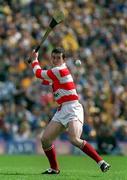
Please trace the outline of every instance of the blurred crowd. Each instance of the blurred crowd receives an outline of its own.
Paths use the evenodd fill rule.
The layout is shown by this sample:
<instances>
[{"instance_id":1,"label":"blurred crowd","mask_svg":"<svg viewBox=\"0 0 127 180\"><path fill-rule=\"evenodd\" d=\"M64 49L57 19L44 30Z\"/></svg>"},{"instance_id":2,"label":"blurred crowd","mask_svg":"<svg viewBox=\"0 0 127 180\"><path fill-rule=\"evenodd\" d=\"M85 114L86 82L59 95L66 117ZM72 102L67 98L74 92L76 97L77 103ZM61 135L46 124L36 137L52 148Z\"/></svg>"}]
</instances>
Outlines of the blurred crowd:
<instances>
[{"instance_id":1,"label":"blurred crowd","mask_svg":"<svg viewBox=\"0 0 127 180\"><path fill-rule=\"evenodd\" d=\"M127 32L127 1L123 0L116 1L114 0L59 0L0 0L0 139L11 140L23 140L34 137L40 136L42 130L46 125L56 110L57 106L53 99L50 87L43 86L40 81L34 77L31 66L26 63L27 58L39 42L46 29L55 10L59 9L63 11L65 15L65 21L57 26L45 42L40 51L39 58L42 67L46 69L50 67L49 62L51 50L57 46L61 46L67 51L67 64L73 74L74 80L77 85L77 90L79 94L80 100L84 107L85 113L85 122L82 137L100 143L102 138L105 140L104 147L106 143L110 145L109 149L113 149L114 145L119 141L127 141ZM75 59L79 59L83 62L81 66L75 65ZM67 138L66 133L61 135L61 139ZM112 138L113 140L109 142Z\"/></svg>"}]
</instances>

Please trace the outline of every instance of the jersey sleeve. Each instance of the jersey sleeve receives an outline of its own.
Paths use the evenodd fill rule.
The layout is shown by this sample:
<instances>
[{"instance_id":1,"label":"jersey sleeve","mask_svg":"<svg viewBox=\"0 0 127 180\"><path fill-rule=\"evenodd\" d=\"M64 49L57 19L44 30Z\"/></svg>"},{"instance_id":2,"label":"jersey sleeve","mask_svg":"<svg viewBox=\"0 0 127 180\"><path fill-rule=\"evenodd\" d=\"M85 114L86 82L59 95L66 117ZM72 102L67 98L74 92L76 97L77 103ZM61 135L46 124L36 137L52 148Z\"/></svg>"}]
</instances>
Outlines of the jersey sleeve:
<instances>
[{"instance_id":1,"label":"jersey sleeve","mask_svg":"<svg viewBox=\"0 0 127 180\"><path fill-rule=\"evenodd\" d=\"M48 81L49 80L42 79L42 80L41 84L44 85L52 85L52 82Z\"/></svg>"},{"instance_id":2,"label":"jersey sleeve","mask_svg":"<svg viewBox=\"0 0 127 180\"><path fill-rule=\"evenodd\" d=\"M32 68L34 73L36 77L43 80L42 82L45 84L48 84L48 82L51 83L52 81L52 77L49 76L51 70L43 70L40 65L38 60L36 60L32 62Z\"/></svg>"}]
</instances>

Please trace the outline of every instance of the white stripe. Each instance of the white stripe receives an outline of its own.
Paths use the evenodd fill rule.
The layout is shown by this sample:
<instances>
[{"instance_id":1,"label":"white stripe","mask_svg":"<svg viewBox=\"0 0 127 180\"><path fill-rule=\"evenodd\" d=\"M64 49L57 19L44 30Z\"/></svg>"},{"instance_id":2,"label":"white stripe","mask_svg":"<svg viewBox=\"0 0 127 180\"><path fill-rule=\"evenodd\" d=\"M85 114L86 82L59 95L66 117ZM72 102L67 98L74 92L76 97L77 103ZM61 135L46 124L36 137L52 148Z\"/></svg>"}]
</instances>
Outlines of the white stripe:
<instances>
[{"instance_id":1,"label":"white stripe","mask_svg":"<svg viewBox=\"0 0 127 180\"><path fill-rule=\"evenodd\" d=\"M61 76L60 83L62 83L73 82L73 79L70 73L69 75L62 77Z\"/></svg>"},{"instance_id":2,"label":"white stripe","mask_svg":"<svg viewBox=\"0 0 127 180\"><path fill-rule=\"evenodd\" d=\"M57 100L62 97L66 95L77 95L76 89L69 90L57 89L59 90L55 91L54 96L56 100Z\"/></svg>"},{"instance_id":3,"label":"white stripe","mask_svg":"<svg viewBox=\"0 0 127 180\"><path fill-rule=\"evenodd\" d=\"M49 81L52 82L52 79L48 76L47 71L49 70L42 70L41 75L44 79Z\"/></svg>"},{"instance_id":4,"label":"white stripe","mask_svg":"<svg viewBox=\"0 0 127 180\"><path fill-rule=\"evenodd\" d=\"M57 67L54 67L56 68L52 68L52 71L55 76L59 79L60 79L59 69L61 68Z\"/></svg>"},{"instance_id":5,"label":"white stripe","mask_svg":"<svg viewBox=\"0 0 127 180\"><path fill-rule=\"evenodd\" d=\"M34 75L38 69L42 69L41 68L39 65L35 65L33 69Z\"/></svg>"},{"instance_id":6,"label":"white stripe","mask_svg":"<svg viewBox=\"0 0 127 180\"><path fill-rule=\"evenodd\" d=\"M32 64L36 62L39 63L39 62L36 58L32 63Z\"/></svg>"}]
</instances>

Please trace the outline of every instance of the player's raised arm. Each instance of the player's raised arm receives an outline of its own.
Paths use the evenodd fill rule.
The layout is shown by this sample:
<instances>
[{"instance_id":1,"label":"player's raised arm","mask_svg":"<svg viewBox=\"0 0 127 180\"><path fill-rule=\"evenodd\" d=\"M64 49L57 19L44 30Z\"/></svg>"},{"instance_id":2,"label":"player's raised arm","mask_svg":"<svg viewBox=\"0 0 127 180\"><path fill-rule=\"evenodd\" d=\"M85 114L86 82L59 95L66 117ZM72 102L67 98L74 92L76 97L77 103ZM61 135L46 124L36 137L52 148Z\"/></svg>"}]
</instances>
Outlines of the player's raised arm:
<instances>
[{"instance_id":1,"label":"player's raised arm","mask_svg":"<svg viewBox=\"0 0 127 180\"><path fill-rule=\"evenodd\" d=\"M37 78L42 79L45 83L46 81L46 85L49 85L52 80L48 75L48 70L44 70L42 69L38 60L38 52L34 52L36 51L34 49L31 56L32 58L33 59L31 63L33 70L34 73Z\"/></svg>"}]
</instances>

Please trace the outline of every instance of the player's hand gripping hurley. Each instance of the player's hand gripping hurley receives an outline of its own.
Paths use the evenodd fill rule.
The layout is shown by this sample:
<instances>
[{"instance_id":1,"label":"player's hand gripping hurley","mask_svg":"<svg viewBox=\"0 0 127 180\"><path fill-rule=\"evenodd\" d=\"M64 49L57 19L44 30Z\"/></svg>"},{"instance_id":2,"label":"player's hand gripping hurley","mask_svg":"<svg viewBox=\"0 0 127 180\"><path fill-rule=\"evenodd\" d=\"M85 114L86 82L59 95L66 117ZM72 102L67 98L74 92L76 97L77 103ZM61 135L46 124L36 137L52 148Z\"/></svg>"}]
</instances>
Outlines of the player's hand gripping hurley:
<instances>
[{"instance_id":1,"label":"player's hand gripping hurley","mask_svg":"<svg viewBox=\"0 0 127 180\"><path fill-rule=\"evenodd\" d=\"M53 28L64 20L64 15L62 11L56 11L53 16L49 25L47 28L45 33L42 38L40 44L35 48L35 52L38 52L41 46L48 36L49 34L53 29ZM27 63L31 63L32 60L30 56L27 61L29 62Z\"/></svg>"}]
</instances>

